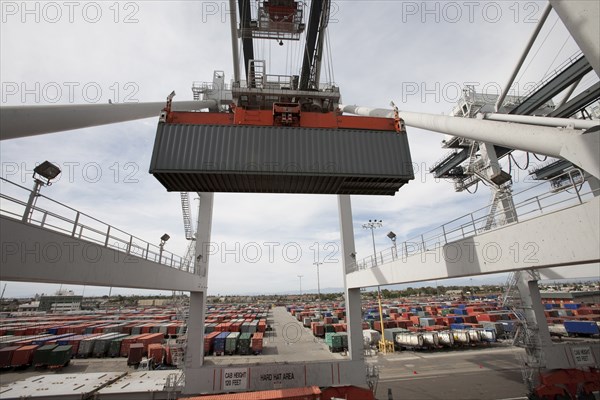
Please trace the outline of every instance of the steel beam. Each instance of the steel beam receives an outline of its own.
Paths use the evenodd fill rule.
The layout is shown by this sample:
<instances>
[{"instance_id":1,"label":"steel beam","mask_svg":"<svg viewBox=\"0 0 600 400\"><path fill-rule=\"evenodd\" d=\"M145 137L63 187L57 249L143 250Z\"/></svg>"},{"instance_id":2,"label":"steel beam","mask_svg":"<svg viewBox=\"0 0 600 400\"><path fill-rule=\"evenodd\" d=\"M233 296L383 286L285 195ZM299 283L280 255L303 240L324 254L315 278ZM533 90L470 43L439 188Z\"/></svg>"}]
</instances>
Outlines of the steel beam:
<instances>
[{"instance_id":1,"label":"steel beam","mask_svg":"<svg viewBox=\"0 0 600 400\"><path fill-rule=\"evenodd\" d=\"M67 105L8 106L0 107L0 140L10 139L84 128L159 116L161 110L165 108L166 102L152 102L148 103L89 104ZM217 103L213 100L205 101L185 101L172 103L172 110L198 110L206 108L216 109Z\"/></svg>"},{"instance_id":2,"label":"steel beam","mask_svg":"<svg viewBox=\"0 0 600 400\"><path fill-rule=\"evenodd\" d=\"M364 345L362 331L362 322L361 297L360 288L349 288L346 283L346 279L351 268L354 264L355 258L355 248L352 215L351 200L349 195L338 195L338 209L341 237L342 259L344 271L345 293L345 302L348 330L348 338L350 358L353 361L364 361L363 349ZM363 385L367 382L365 376L364 381L355 383L358 385Z\"/></svg>"},{"instance_id":3,"label":"steel beam","mask_svg":"<svg viewBox=\"0 0 600 400\"><path fill-rule=\"evenodd\" d=\"M542 105L580 79L590 71L592 70L592 67L584 55L561 72L554 78L544 85L516 107L509 112L509 114L518 115L530 115Z\"/></svg>"},{"instance_id":4,"label":"steel beam","mask_svg":"<svg viewBox=\"0 0 600 400\"><path fill-rule=\"evenodd\" d=\"M68 284L165 290L188 291L198 290L203 282L199 276L124 253L100 244L94 243L7 217L1 216L0 221L0 242L1 246L0 279L10 281L57 283Z\"/></svg>"},{"instance_id":5,"label":"steel beam","mask_svg":"<svg viewBox=\"0 0 600 400\"><path fill-rule=\"evenodd\" d=\"M597 276L600 259L600 250L597 245L600 240L600 198L596 197L581 205L547 214L518 223L512 224L468 238L433 247L424 252L414 254L386 264L350 273L346 279L349 288L366 287L446 279L515 271L537 269L542 270L552 268L553 272L541 274L548 277L560 275L564 278L570 276L570 271L577 272L577 277L588 276Z\"/></svg>"},{"instance_id":6,"label":"steel beam","mask_svg":"<svg viewBox=\"0 0 600 400\"><path fill-rule=\"evenodd\" d=\"M584 108L599 98L600 98L600 82L596 82L596 83L559 107L549 114L548 113L548 117L568 118L574 115L580 110Z\"/></svg>"},{"instance_id":7,"label":"steel beam","mask_svg":"<svg viewBox=\"0 0 600 400\"><path fill-rule=\"evenodd\" d=\"M596 0L550 0L550 3L575 41L591 64L596 74L600 77L600 25L598 22L600 19L600 2Z\"/></svg>"}]
</instances>

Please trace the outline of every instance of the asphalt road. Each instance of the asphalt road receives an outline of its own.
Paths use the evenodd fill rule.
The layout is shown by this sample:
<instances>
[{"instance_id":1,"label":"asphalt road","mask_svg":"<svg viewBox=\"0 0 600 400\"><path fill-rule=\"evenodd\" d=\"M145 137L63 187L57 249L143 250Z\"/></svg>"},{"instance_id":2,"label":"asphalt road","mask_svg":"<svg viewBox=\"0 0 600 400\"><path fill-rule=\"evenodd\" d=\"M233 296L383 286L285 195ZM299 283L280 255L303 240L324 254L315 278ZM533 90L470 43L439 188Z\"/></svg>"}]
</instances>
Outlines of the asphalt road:
<instances>
[{"instance_id":1,"label":"asphalt road","mask_svg":"<svg viewBox=\"0 0 600 400\"><path fill-rule=\"evenodd\" d=\"M525 399L526 389L522 379L520 366L517 356L522 350L509 347L494 348L475 348L466 350L442 352L404 352L366 358L367 362L378 366L380 370L380 377L377 388L376 395L378 400L387 400L391 388L392 400L438 399L442 400L491 399Z\"/></svg>"}]
</instances>

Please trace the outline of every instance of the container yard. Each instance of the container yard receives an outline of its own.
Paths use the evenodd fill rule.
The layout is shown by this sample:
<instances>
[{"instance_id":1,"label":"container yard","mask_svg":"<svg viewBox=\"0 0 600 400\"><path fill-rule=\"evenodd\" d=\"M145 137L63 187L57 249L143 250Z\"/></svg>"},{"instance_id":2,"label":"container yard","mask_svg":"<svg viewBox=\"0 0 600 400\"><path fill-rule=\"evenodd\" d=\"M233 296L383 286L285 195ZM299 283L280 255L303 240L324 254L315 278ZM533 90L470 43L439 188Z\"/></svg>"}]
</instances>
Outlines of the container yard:
<instances>
[{"instance_id":1,"label":"container yard","mask_svg":"<svg viewBox=\"0 0 600 400\"><path fill-rule=\"evenodd\" d=\"M118 312L91 313L77 316L53 314L38 318L9 316L2 321L2 335L0 339L0 372L4 388L15 386L24 378L45 375L56 371L67 375L71 368L120 373L123 380L138 369L177 371L177 362L172 356L179 335L184 332L185 321L179 319L180 312L166 308L137 308ZM426 364L398 369L398 355L410 361L412 354L423 354L424 360L439 353L450 366L475 350L479 361L490 355L497 362L509 355L515 374L519 373L515 354L521 349L511 347L512 338L520 322L512 312L501 306L496 297L487 299L446 301L421 299L387 299L382 301L380 314L377 301L363 299L362 322L365 353L368 366L385 366L385 370L400 377L418 373L423 380L432 373ZM328 359L347 360L348 339L344 304L339 302L295 302L287 305L225 304L209 308L205 322L204 352L206 365L225 366L285 362L303 362ZM554 336L566 340L585 341L599 341L600 307L596 304L545 302L545 312ZM393 344L393 353L380 352L378 345L382 337ZM479 366L475 373L484 373Z\"/></svg>"},{"instance_id":2,"label":"container yard","mask_svg":"<svg viewBox=\"0 0 600 400\"><path fill-rule=\"evenodd\" d=\"M0 367L4 371L13 368L58 368L68 365L65 359L116 358L127 358L127 364L135 366L145 357L153 359L154 365L163 368L175 368L171 355L172 349L185 323L177 317L176 310L150 308L114 313L103 313L74 316L54 314L43 317L9 317L4 319L0 328ZM395 351L415 350L415 351L471 348L475 346L488 346L501 342L510 342L519 323L514 313L500 306L496 299L472 301L419 301L400 299L383 301L381 315L376 301L363 301L363 335L366 350L376 351L381 338L393 343ZM296 303L281 307L233 304L210 308L205 321L204 351L208 361L219 364L222 357L235 364L235 358L268 356L279 351L269 351L277 344L270 334L277 328L284 328L281 340L294 343L309 336L314 342L343 357L348 348L348 341L343 303ZM600 306L594 304L546 302L545 312L553 337L600 338Z\"/></svg>"}]
</instances>

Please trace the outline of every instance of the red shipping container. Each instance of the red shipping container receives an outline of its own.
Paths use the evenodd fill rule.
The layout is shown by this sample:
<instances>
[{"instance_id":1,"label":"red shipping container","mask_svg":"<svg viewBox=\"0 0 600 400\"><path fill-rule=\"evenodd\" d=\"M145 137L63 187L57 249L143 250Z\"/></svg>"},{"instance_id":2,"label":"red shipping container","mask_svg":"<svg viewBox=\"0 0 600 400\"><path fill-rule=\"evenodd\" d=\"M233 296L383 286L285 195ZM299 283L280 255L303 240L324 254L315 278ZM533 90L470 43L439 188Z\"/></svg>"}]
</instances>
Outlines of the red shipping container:
<instances>
[{"instance_id":1,"label":"red shipping container","mask_svg":"<svg viewBox=\"0 0 600 400\"><path fill-rule=\"evenodd\" d=\"M259 332L255 333L254 333L251 339L251 347L252 353L256 355L262 353L263 345L263 334Z\"/></svg>"},{"instance_id":2,"label":"red shipping container","mask_svg":"<svg viewBox=\"0 0 600 400\"><path fill-rule=\"evenodd\" d=\"M26 345L28 346L23 346L15 350L12 355L11 364L12 367L16 367L27 366L31 365L35 351L39 347L36 345Z\"/></svg>"},{"instance_id":3,"label":"red shipping container","mask_svg":"<svg viewBox=\"0 0 600 400\"><path fill-rule=\"evenodd\" d=\"M398 328L402 328L407 329L408 327L413 325L413 322L409 320L396 320L396 324Z\"/></svg>"},{"instance_id":4,"label":"red shipping container","mask_svg":"<svg viewBox=\"0 0 600 400\"><path fill-rule=\"evenodd\" d=\"M12 366L11 362L13 355L13 353L20 347L18 346L11 346L0 349L0 368L8 368Z\"/></svg>"},{"instance_id":5,"label":"red shipping container","mask_svg":"<svg viewBox=\"0 0 600 400\"><path fill-rule=\"evenodd\" d=\"M154 343L148 345L148 358L152 358L155 364L162 364L164 360L164 349L162 345L163 344Z\"/></svg>"},{"instance_id":6,"label":"red shipping container","mask_svg":"<svg viewBox=\"0 0 600 400\"><path fill-rule=\"evenodd\" d=\"M137 343L139 339L145 336L147 336L147 334L140 334L124 338L121 343L120 353L122 357L127 357L129 353L129 351L131 344Z\"/></svg>"},{"instance_id":7,"label":"red shipping container","mask_svg":"<svg viewBox=\"0 0 600 400\"><path fill-rule=\"evenodd\" d=\"M145 335L137 340L136 342L138 343L142 343L144 346L144 352L146 353L148 350L148 345L156 343L162 343L163 338L163 334L159 333L155 333L153 334L149 334Z\"/></svg>"},{"instance_id":8,"label":"red shipping container","mask_svg":"<svg viewBox=\"0 0 600 400\"><path fill-rule=\"evenodd\" d=\"M204 336L204 354L209 354L212 352L212 348L214 340L214 338L218 336L221 332L214 331Z\"/></svg>"},{"instance_id":9,"label":"red shipping container","mask_svg":"<svg viewBox=\"0 0 600 400\"><path fill-rule=\"evenodd\" d=\"M313 335L313 336L320 337L324 336L324 327L323 323L316 322L312 322L311 324L311 328Z\"/></svg>"},{"instance_id":10,"label":"red shipping container","mask_svg":"<svg viewBox=\"0 0 600 400\"><path fill-rule=\"evenodd\" d=\"M266 321L263 319L261 319L257 327L257 331L263 333L266 331Z\"/></svg>"},{"instance_id":11,"label":"red shipping container","mask_svg":"<svg viewBox=\"0 0 600 400\"><path fill-rule=\"evenodd\" d=\"M485 321L494 322L500 320L500 315L496 314L480 314L476 316L477 322Z\"/></svg>"}]
</instances>

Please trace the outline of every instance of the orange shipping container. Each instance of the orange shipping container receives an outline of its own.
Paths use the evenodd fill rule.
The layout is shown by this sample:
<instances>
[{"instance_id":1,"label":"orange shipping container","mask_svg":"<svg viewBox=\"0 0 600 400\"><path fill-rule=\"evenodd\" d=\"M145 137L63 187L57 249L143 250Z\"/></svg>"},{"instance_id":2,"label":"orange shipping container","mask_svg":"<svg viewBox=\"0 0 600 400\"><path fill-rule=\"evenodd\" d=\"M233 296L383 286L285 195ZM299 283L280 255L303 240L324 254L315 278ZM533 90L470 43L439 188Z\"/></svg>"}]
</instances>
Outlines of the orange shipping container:
<instances>
[{"instance_id":1,"label":"orange shipping container","mask_svg":"<svg viewBox=\"0 0 600 400\"><path fill-rule=\"evenodd\" d=\"M37 345L26 345L28 346L23 346L15 350L12 355L11 362L11 366L14 367L29 366L32 362L34 353L38 347Z\"/></svg>"},{"instance_id":2,"label":"orange shipping container","mask_svg":"<svg viewBox=\"0 0 600 400\"><path fill-rule=\"evenodd\" d=\"M164 355L164 350L162 344L154 343L148 345L148 358L152 358L155 364L162 364L164 360L163 361Z\"/></svg>"},{"instance_id":3,"label":"orange shipping container","mask_svg":"<svg viewBox=\"0 0 600 400\"><path fill-rule=\"evenodd\" d=\"M149 334L145 335L141 338L136 341L138 343L142 343L144 346L144 352L146 353L148 350L148 346L151 344L158 343L162 343L163 338L163 334L159 333L155 333L153 334Z\"/></svg>"},{"instance_id":4,"label":"orange shipping container","mask_svg":"<svg viewBox=\"0 0 600 400\"><path fill-rule=\"evenodd\" d=\"M255 333L254 333L251 339L251 349L254 355L262 353L263 345L263 334L259 332Z\"/></svg>"}]
</instances>

